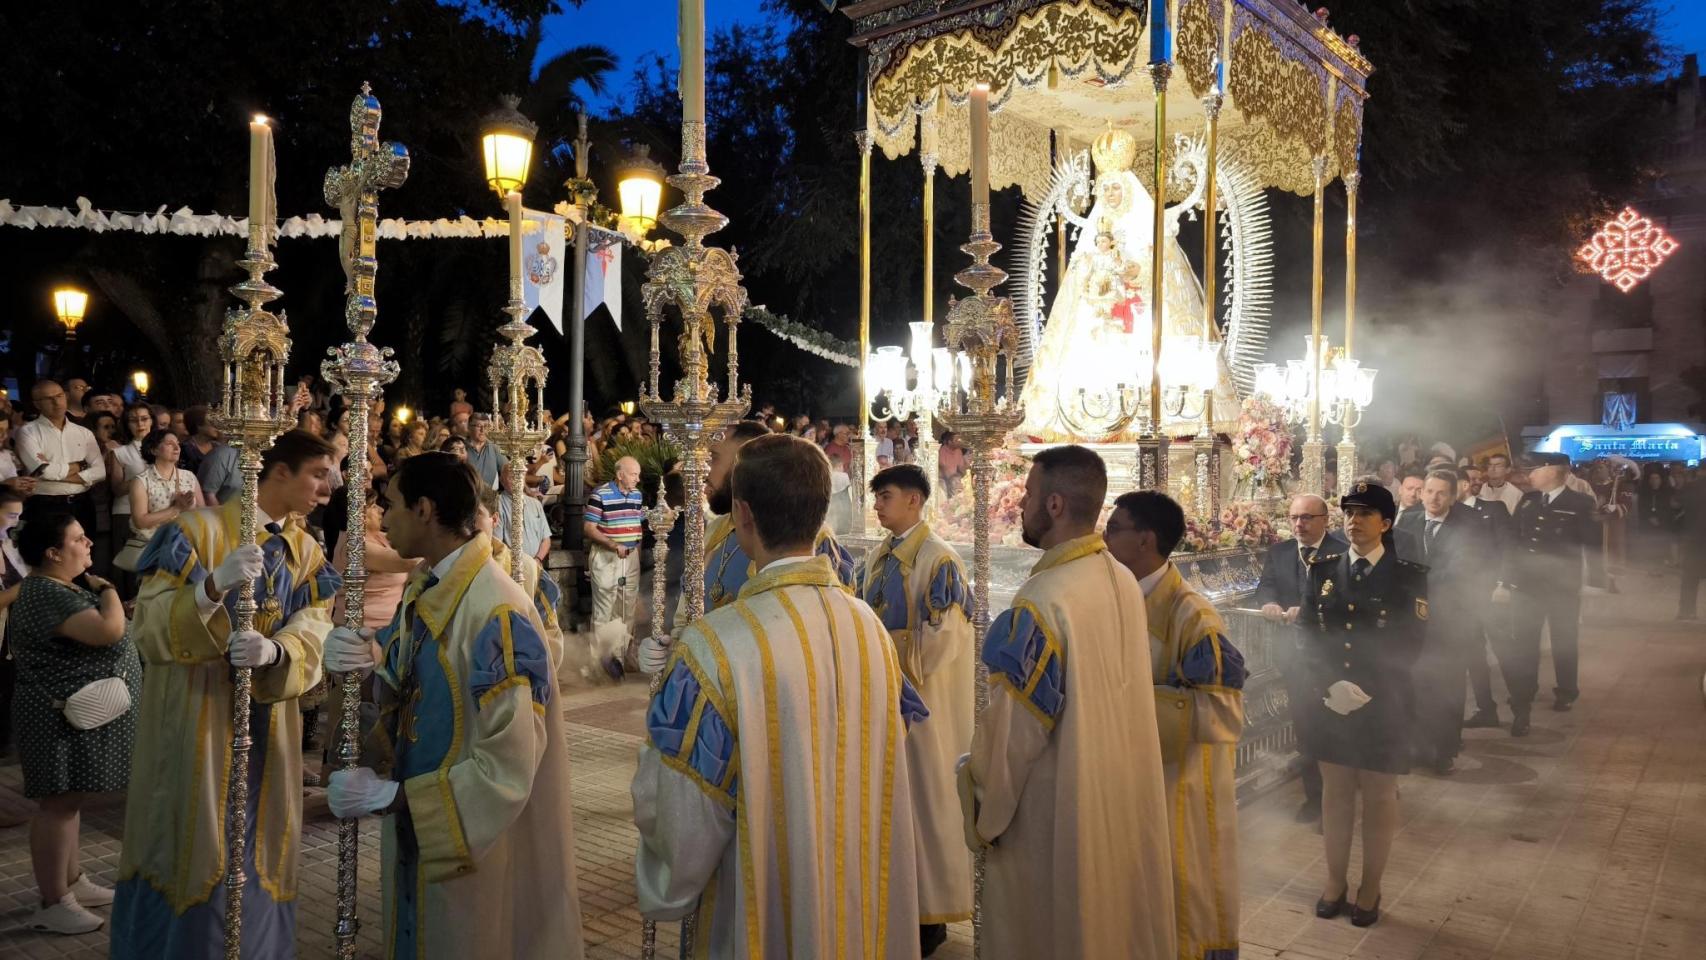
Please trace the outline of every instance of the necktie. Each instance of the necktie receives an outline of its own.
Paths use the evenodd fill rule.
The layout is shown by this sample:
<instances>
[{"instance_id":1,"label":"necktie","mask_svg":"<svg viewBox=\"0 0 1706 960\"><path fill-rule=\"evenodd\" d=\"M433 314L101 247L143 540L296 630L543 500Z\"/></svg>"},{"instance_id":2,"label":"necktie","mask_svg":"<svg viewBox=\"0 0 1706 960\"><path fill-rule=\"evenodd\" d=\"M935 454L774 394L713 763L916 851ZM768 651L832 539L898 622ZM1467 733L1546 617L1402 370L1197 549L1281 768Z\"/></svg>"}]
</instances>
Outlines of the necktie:
<instances>
[{"instance_id":1,"label":"necktie","mask_svg":"<svg viewBox=\"0 0 1706 960\"><path fill-rule=\"evenodd\" d=\"M1437 535L1442 522L1438 520L1428 519L1424 537L1424 554L1431 555L1432 545Z\"/></svg>"},{"instance_id":2,"label":"necktie","mask_svg":"<svg viewBox=\"0 0 1706 960\"><path fill-rule=\"evenodd\" d=\"M279 536L282 532L282 526L276 522L268 522L263 526L266 532L274 536Z\"/></svg>"},{"instance_id":3,"label":"necktie","mask_svg":"<svg viewBox=\"0 0 1706 960\"><path fill-rule=\"evenodd\" d=\"M1365 575L1371 568L1372 564L1367 558L1358 558L1353 565L1353 572L1358 579Z\"/></svg>"}]
</instances>

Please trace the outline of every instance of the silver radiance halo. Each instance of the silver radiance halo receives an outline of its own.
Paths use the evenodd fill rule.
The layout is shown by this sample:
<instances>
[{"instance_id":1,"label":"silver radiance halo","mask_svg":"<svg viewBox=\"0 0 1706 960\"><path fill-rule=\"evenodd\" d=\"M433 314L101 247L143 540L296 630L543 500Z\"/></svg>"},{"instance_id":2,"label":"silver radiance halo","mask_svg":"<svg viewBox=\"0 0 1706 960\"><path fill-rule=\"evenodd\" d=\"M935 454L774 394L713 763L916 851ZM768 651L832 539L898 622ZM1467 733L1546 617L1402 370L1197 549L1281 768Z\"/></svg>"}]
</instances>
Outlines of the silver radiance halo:
<instances>
[{"instance_id":1,"label":"silver radiance halo","mask_svg":"<svg viewBox=\"0 0 1706 960\"><path fill-rule=\"evenodd\" d=\"M1271 320L1273 265L1270 214L1258 175L1223 143L1217 153L1217 234L1223 238L1221 318L1227 361L1240 394L1248 396L1254 385L1255 367L1264 358ZM1089 220L1077 213L1093 195L1092 167L1087 149L1066 154L1054 167L1047 190L1036 200L1027 198L1022 205L1012 264L1019 285L1013 299L1019 327L1019 351L1015 366L1028 375L1035 345L1039 342L1047 310L1045 279L1054 229L1063 218L1070 228L1069 242L1074 242ZM1195 219L1201 210L1206 168L1206 143L1201 137L1176 137L1171 176L1175 188L1186 193L1183 212Z\"/></svg>"}]
</instances>

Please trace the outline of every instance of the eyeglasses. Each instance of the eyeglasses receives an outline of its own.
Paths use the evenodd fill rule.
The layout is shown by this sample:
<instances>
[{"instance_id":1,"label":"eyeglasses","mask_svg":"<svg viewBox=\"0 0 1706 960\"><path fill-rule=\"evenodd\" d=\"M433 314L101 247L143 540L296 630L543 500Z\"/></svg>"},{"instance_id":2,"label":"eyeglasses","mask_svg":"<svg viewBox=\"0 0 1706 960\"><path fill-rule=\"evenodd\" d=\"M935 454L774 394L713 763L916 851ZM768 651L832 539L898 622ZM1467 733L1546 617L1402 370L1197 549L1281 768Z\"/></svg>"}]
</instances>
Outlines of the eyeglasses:
<instances>
[{"instance_id":1,"label":"eyeglasses","mask_svg":"<svg viewBox=\"0 0 1706 960\"><path fill-rule=\"evenodd\" d=\"M1288 520L1294 524L1302 523L1312 519L1324 518L1328 515L1324 513L1322 514L1288 515Z\"/></svg>"}]
</instances>

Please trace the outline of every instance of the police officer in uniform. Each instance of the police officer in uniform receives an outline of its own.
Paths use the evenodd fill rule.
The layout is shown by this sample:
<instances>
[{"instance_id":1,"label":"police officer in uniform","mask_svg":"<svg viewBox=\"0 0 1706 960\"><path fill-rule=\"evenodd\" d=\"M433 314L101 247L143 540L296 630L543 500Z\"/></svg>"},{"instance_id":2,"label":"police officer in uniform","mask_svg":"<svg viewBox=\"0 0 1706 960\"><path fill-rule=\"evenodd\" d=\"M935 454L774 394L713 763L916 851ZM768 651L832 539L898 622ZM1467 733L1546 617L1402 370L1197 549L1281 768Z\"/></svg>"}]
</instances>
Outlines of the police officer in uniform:
<instances>
[{"instance_id":1,"label":"police officer in uniform","mask_svg":"<svg viewBox=\"0 0 1706 960\"><path fill-rule=\"evenodd\" d=\"M1602 536L1597 502L1593 496L1568 489L1565 485L1571 462L1565 454L1537 453L1530 477L1532 489L1518 502L1511 521L1502 587L1497 599L1511 602L1513 629L1509 638L1495 647L1513 709L1512 737L1526 736L1530 728L1530 709L1538 691L1541 629L1549 628L1555 677L1553 710L1567 711L1580 694L1577 685L1578 638L1584 551L1599 549Z\"/></svg>"},{"instance_id":2,"label":"police officer in uniform","mask_svg":"<svg viewBox=\"0 0 1706 960\"><path fill-rule=\"evenodd\" d=\"M1309 752L1319 760L1323 777L1323 830L1328 878L1316 910L1319 917L1332 919L1344 911L1351 900L1348 871L1357 796L1362 798L1363 840L1362 870L1352 912L1352 924L1363 928L1378 921L1382 877L1398 825L1397 776L1409 772L1412 717L1412 668L1424 645L1427 617L1427 566L1398 557L1391 534L1397 511L1392 494L1376 482L1358 481L1342 500L1348 549L1319 553L1310 561L1307 618L1314 628L1306 650L1312 686L1307 729Z\"/></svg>"}]
</instances>

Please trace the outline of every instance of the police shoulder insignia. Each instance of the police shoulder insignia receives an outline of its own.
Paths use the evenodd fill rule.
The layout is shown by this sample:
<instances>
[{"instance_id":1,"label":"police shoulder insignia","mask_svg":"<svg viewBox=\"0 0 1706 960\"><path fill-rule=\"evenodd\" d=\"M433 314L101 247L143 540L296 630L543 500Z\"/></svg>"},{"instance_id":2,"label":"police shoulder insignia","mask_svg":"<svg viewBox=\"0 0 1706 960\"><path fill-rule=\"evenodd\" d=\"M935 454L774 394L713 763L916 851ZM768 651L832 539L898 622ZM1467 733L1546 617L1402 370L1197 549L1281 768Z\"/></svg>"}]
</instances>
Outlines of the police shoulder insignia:
<instances>
[{"instance_id":1,"label":"police shoulder insignia","mask_svg":"<svg viewBox=\"0 0 1706 960\"><path fill-rule=\"evenodd\" d=\"M1428 601L1424 598L1417 597L1415 601L1417 619L1426 622L1428 619Z\"/></svg>"}]
</instances>

